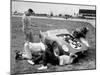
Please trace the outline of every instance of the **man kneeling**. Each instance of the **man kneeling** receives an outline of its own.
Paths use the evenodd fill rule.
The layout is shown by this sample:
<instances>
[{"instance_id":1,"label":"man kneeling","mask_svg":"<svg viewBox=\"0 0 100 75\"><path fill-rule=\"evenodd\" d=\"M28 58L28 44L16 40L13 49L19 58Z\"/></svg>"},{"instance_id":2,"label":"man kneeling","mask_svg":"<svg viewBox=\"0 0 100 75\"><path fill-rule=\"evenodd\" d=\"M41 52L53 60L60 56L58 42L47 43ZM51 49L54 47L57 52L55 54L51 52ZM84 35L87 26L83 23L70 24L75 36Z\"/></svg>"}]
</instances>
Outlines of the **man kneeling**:
<instances>
[{"instance_id":1,"label":"man kneeling","mask_svg":"<svg viewBox=\"0 0 100 75\"><path fill-rule=\"evenodd\" d=\"M41 67L37 69L39 70L43 69L47 69L48 68L47 65L49 63L53 65L64 65L73 63L73 59L74 60L76 56L69 53L60 55L58 56L56 56L54 52L53 45L52 45L48 43L47 45L46 43L47 47L43 55L43 60L42 58L43 62L43 63Z\"/></svg>"}]
</instances>

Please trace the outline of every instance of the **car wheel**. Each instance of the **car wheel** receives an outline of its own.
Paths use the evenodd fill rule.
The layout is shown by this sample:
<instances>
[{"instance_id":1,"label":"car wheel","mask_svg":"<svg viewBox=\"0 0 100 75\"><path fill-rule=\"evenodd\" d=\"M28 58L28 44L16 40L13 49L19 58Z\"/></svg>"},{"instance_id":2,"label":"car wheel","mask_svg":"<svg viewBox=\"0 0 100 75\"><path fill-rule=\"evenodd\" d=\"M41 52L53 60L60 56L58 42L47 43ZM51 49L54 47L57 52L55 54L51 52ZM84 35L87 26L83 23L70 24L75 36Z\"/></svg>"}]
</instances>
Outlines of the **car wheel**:
<instances>
[{"instance_id":1,"label":"car wheel","mask_svg":"<svg viewBox=\"0 0 100 75\"><path fill-rule=\"evenodd\" d=\"M53 48L54 54L55 56L59 56L60 52L59 54L59 48L57 43L55 42L53 42Z\"/></svg>"}]
</instances>

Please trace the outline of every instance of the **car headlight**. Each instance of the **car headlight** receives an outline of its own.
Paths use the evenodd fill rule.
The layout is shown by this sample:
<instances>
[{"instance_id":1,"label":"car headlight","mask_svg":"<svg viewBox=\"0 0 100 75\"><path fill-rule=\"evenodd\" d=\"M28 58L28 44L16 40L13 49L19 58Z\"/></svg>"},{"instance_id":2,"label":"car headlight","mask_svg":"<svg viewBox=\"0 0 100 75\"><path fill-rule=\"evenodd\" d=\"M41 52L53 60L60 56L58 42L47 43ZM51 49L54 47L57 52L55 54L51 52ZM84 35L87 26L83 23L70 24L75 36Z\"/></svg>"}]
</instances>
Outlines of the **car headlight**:
<instances>
[{"instance_id":1,"label":"car headlight","mask_svg":"<svg viewBox=\"0 0 100 75\"><path fill-rule=\"evenodd\" d=\"M65 52L68 52L69 50L67 46L65 45L63 45L62 48Z\"/></svg>"}]
</instances>

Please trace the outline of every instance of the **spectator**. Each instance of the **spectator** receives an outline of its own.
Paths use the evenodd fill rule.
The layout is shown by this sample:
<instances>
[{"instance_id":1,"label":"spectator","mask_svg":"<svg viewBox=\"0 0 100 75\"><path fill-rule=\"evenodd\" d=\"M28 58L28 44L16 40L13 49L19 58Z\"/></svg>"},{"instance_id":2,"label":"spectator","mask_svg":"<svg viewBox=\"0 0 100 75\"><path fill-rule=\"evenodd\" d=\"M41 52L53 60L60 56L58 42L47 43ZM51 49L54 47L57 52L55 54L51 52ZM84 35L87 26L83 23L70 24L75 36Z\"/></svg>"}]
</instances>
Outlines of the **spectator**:
<instances>
[{"instance_id":1,"label":"spectator","mask_svg":"<svg viewBox=\"0 0 100 75\"><path fill-rule=\"evenodd\" d=\"M23 26L22 27L22 31L24 32L25 36L25 42L33 42L33 32L32 28L31 17L30 16L34 13L32 9L28 9L24 14L22 18L22 22ZM30 53L29 49L28 49L24 51L23 57L28 59L28 62L31 64L35 64L31 61L32 57L30 54Z\"/></svg>"},{"instance_id":2,"label":"spectator","mask_svg":"<svg viewBox=\"0 0 100 75\"><path fill-rule=\"evenodd\" d=\"M32 9L28 9L24 14L22 18L22 22L23 26L22 27L22 31L24 32L25 36L25 41L33 42L33 38L32 33L33 33L32 28L31 17L29 17L33 14L33 10Z\"/></svg>"}]
</instances>

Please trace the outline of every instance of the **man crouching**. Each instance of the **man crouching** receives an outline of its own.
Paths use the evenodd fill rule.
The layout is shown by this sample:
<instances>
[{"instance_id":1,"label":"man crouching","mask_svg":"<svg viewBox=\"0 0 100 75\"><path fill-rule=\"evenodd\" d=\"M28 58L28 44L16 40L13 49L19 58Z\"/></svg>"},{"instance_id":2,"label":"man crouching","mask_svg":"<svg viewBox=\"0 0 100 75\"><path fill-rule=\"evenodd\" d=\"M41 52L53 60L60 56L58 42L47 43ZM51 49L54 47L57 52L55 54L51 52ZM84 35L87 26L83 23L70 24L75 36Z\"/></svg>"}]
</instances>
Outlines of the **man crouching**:
<instances>
[{"instance_id":1,"label":"man crouching","mask_svg":"<svg viewBox=\"0 0 100 75\"><path fill-rule=\"evenodd\" d=\"M38 68L38 70L47 69L48 68L47 65L48 63L55 66L55 65L60 65L61 66L62 65L70 64L73 63L73 60L77 57L75 55L72 55L71 53L65 53L60 51L61 53L59 53L59 51L60 49L58 48L58 50L56 50L56 52L55 52L55 49L54 49L54 43L53 44L50 44L50 43L46 43L47 47L43 55L43 59L42 60L43 60L43 63L42 66ZM58 53L57 55L56 53ZM58 51L58 52L57 52Z\"/></svg>"},{"instance_id":2,"label":"man crouching","mask_svg":"<svg viewBox=\"0 0 100 75\"><path fill-rule=\"evenodd\" d=\"M74 32L73 30L72 34L74 37L75 38L79 40L88 47L89 47L89 44L86 38L86 36L89 30L87 27L83 27L81 28L77 28Z\"/></svg>"}]
</instances>

